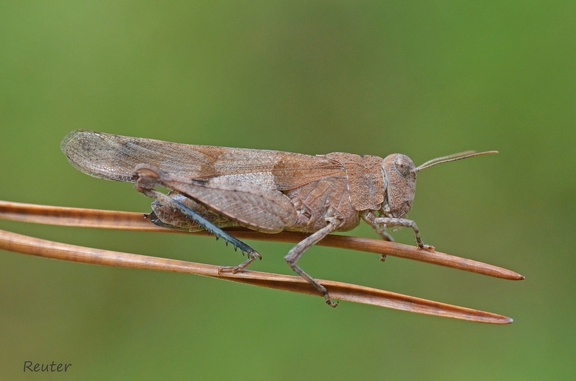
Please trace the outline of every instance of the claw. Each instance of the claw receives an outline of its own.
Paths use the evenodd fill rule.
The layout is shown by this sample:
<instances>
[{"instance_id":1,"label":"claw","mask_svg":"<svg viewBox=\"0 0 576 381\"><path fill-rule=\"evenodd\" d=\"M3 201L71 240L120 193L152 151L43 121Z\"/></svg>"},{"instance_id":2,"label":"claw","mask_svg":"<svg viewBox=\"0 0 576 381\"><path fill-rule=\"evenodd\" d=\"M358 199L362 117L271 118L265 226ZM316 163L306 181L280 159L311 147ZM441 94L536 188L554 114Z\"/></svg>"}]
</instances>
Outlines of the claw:
<instances>
[{"instance_id":1,"label":"claw","mask_svg":"<svg viewBox=\"0 0 576 381\"><path fill-rule=\"evenodd\" d=\"M324 295L325 301L327 305L333 308L336 308L339 304L339 302L338 301L334 301L331 299L330 299L329 295Z\"/></svg>"},{"instance_id":2,"label":"claw","mask_svg":"<svg viewBox=\"0 0 576 381\"><path fill-rule=\"evenodd\" d=\"M236 266L226 266L219 268L218 273L220 274L225 273L229 273L236 274L236 273L244 271L246 267L252 263L255 259L260 259L261 261L262 257L259 253L255 251L250 251L252 252L242 252L242 253L247 255L248 257L245 261L240 264Z\"/></svg>"}]
</instances>

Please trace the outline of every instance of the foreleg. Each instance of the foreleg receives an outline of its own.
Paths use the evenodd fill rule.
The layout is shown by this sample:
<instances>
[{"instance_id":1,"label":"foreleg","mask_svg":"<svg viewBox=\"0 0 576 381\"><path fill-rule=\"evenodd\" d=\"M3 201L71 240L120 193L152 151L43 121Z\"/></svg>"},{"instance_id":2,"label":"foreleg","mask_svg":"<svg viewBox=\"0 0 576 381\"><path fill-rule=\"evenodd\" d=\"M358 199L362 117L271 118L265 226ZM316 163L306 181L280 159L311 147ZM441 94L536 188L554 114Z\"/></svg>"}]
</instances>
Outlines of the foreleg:
<instances>
[{"instance_id":1,"label":"foreleg","mask_svg":"<svg viewBox=\"0 0 576 381\"><path fill-rule=\"evenodd\" d=\"M389 241L393 241L392 237L387 233L386 228L399 226L400 227L404 227L411 228L415 235L417 246L421 249L434 251L434 247L429 245L424 244L421 238L419 230L416 223L412 220L402 218L382 217L377 217L372 211L367 211L362 214L363 220L370 224L379 235L384 239Z\"/></svg>"}]
</instances>

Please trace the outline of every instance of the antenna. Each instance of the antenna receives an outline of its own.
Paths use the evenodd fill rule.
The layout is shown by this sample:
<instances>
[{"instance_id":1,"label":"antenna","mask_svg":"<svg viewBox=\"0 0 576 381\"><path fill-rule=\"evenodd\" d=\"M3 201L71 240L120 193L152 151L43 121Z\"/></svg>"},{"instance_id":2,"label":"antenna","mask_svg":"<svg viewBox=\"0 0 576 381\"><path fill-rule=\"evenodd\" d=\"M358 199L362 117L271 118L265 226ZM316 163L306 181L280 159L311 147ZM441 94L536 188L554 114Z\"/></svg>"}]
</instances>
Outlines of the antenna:
<instances>
[{"instance_id":1,"label":"antenna","mask_svg":"<svg viewBox=\"0 0 576 381\"><path fill-rule=\"evenodd\" d=\"M469 158L493 154L497 154L499 151L488 151L482 152L468 151L458 153L433 159L432 159L422 164L413 170L413 172L417 172L431 167L436 165L450 162Z\"/></svg>"}]
</instances>

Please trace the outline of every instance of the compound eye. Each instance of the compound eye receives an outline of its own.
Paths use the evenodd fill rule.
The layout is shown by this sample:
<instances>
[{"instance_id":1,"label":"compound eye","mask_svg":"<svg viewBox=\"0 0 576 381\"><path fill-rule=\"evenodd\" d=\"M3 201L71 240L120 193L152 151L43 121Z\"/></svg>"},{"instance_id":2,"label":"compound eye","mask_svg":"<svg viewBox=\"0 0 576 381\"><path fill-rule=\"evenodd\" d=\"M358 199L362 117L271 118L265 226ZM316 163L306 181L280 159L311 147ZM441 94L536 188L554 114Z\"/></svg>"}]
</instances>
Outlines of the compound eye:
<instances>
[{"instance_id":1,"label":"compound eye","mask_svg":"<svg viewBox=\"0 0 576 381\"><path fill-rule=\"evenodd\" d=\"M395 167L398 172L404 177L408 177L412 169L411 163L410 163L402 156L398 156L395 162Z\"/></svg>"}]
</instances>

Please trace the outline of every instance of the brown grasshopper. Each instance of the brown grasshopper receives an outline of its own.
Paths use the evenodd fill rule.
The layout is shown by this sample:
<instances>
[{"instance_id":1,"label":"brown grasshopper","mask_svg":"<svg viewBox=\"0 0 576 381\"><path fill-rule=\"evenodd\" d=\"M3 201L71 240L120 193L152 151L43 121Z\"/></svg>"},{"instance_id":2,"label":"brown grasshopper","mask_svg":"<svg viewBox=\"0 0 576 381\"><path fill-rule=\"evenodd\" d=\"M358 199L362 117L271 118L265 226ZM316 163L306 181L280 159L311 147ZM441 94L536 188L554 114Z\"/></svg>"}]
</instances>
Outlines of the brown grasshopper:
<instances>
[{"instance_id":1,"label":"brown grasshopper","mask_svg":"<svg viewBox=\"0 0 576 381\"><path fill-rule=\"evenodd\" d=\"M235 273L243 270L256 259L261 259L260 253L221 229L232 227L242 227L265 233L277 233L284 231L312 233L291 249L284 258L290 267L319 291L330 306L335 306L326 289L298 266L297 262L305 251L332 232L353 230L363 219L385 240L393 240L386 230L389 227L407 227L413 229L419 249L435 250L423 243L416 222L403 218L410 210L415 193L416 173L434 165L497 152L491 151L477 153L470 151L434 159L416 167L410 158L402 154L392 154L383 159L375 156L363 156L347 153L332 153L314 156L288 152L180 144L149 139L128 137L78 129L68 134L61 143L61 149L75 168L89 175L109 180L135 182L135 189L154 199L150 219L160 226L191 231L206 230L247 254L245 262L233 267L223 267L221 271ZM160 186L171 190L167 195L154 189Z\"/></svg>"}]
</instances>

